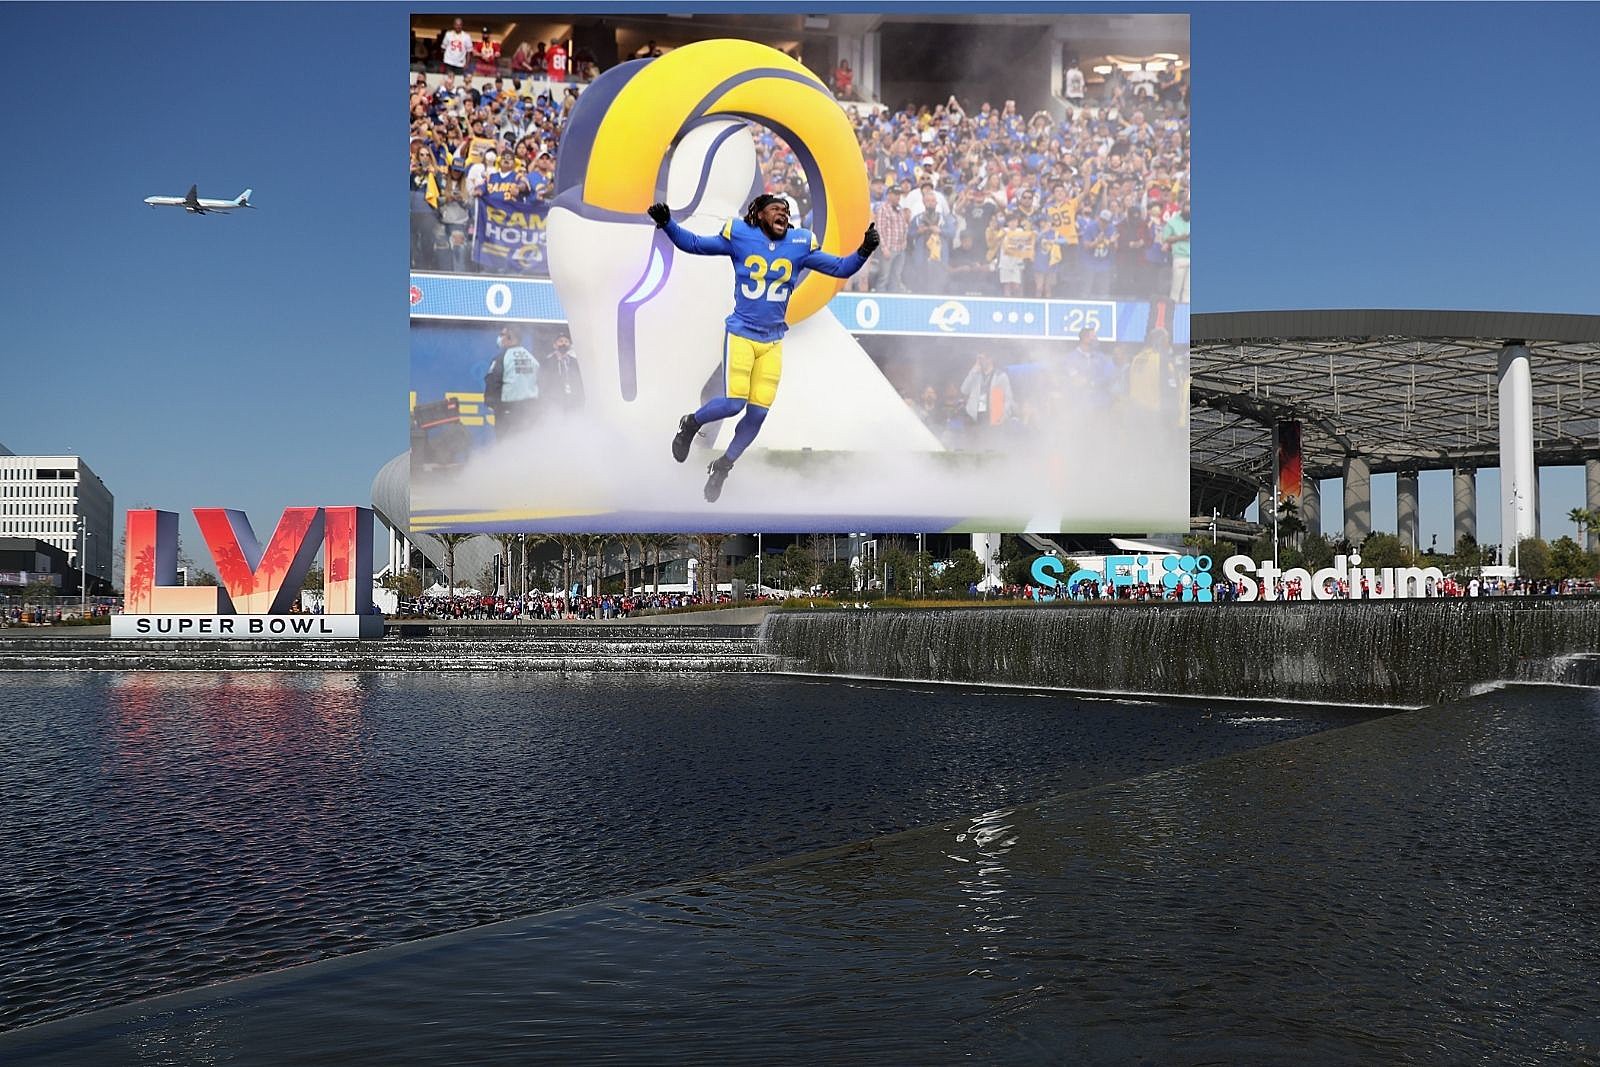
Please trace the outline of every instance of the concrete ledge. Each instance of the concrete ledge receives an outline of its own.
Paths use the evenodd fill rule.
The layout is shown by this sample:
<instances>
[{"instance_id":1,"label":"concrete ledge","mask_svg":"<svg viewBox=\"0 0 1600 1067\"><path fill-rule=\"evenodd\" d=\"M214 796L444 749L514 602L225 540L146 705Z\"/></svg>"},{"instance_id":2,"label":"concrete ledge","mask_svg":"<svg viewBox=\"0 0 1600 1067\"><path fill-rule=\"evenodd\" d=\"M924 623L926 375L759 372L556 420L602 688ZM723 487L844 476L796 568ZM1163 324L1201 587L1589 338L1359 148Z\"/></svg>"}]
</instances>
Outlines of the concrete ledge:
<instances>
[{"instance_id":1,"label":"concrete ledge","mask_svg":"<svg viewBox=\"0 0 1600 1067\"><path fill-rule=\"evenodd\" d=\"M729 626L630 626L572 623L568 624L467 624L438 627L439 633L424 632L367 641L202 640L169 638L111 638L103 634L71 641L29 632L0 635L0 670L370 671L687 672L754 672L771 670L777 662L759 650L752 628Z\"/></svg>"}]
</instances>

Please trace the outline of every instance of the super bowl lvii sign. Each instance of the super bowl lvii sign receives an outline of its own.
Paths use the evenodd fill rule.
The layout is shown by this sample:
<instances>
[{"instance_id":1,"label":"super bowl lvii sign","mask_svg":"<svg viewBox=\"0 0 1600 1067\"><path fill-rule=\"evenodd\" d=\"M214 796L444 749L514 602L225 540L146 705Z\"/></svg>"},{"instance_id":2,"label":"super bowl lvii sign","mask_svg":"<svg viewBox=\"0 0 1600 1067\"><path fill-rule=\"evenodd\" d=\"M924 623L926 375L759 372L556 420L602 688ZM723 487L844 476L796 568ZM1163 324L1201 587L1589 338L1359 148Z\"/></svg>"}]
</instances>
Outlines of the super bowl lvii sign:
<instances>
[{"instance_id":1,"label":"super bowl lvii sign","mask_svg":"<svg viewBox=\"0 0 1600 1067\"><path fill-rule=\"evenodd\" d=\"M347 639L382 636L383 620L372 608L372 510L353 507L287 507L265 547L259 543L244 512L220 508L196 508L193 513L216 568L218 586L178 585L178 514L146 508L127 512L124 599L124 613L112 618L112 637L231 639ZM289 613L320 547L324 557L323 614Z\"/></svg>"}]
</instances>

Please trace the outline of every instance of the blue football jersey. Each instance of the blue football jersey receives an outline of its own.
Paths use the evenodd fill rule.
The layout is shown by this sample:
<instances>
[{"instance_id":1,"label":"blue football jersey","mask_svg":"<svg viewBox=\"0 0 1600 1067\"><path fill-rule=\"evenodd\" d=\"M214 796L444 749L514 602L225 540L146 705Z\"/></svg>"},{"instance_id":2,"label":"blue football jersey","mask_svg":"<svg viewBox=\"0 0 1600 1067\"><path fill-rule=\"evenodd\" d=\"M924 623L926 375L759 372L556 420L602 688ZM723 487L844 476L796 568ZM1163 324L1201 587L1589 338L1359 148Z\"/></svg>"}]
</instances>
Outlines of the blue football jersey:
<instances>
[{"instance_id":1,"label":"blue football jersey","mask_svg":"<svg viewBox=\"0 0 1600 1067\"><path fill-rule=\"evenodd\" d=\"M735 278L734 310L726 321L728 331L758 341L781 340L787 329L785 317L790 296L802 270L813 270L843 279L856 273L866 261L858 252L840 258L821 251L812 231L792 227L782 239L772 239L762 228L731 219L717 235L701 236L684 229L674 219L663 228L678 249L692 254L729 256L733 262Z\"/></svg>"}]
</instances>

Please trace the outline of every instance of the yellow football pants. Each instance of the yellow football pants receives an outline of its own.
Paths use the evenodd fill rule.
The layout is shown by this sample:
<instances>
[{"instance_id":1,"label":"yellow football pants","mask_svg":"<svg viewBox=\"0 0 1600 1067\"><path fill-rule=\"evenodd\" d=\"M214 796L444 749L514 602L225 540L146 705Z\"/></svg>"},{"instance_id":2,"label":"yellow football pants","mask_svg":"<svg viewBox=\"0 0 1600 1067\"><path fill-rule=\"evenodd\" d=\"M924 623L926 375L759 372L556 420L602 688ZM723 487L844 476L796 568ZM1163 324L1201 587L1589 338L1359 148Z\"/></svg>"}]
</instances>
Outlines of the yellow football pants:
<instances>
[{"instance_id":1,"label":"yellow football pants","mask_svg":"<svg viewBox=\"0 0 1600 1067\"><path fill-rule=\"evenodd\" d=\"M775 399L782 368L782 341L761 342L730 333L725 338L724 378L725 396L745 400L751 404L770 408Z\"/></svg>"}]
</instances>

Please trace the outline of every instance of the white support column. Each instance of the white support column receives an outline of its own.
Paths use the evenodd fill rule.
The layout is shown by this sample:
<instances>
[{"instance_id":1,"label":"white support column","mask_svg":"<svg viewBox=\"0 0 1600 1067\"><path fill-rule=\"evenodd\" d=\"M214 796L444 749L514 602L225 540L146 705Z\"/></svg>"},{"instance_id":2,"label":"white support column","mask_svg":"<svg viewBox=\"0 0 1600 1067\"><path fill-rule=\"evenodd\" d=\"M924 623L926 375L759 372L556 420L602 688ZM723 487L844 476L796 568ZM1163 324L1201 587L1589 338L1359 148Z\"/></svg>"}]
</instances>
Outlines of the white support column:
<instances>
[{"instance_id":1,"label":"white support column","mask_svg":"<svg viewBox=\"0 0 1600 1067\"><path fill-rule=\"evenodd\" d=\"M1322 534L1321 492L1320 482L1317 478L1306 476L1302 482L1301 518L1305 526L1305 536L1313 536Z\"/></svg>"},{"instance_id":2,"label":"white support column","mask_svg":"<svg viewBox=\"0 0 1600 1067\"><path fill-rule=\"evenodd\" d=\"M1355 454L1348 454L1345 459L1343 496L1344 514L1344 537L1354 547L1358 547L1371 532L1370 465L1366 458Z\"/></svg>"},{"instance_id":3,"label":"white support column","mask_svg":"<svg viewBox=\"0 0 1600 1067\"><path fill-rule=\"evenodd\" d=\"M1477 541L1477 501L1476 470L1468 468L1458 468L1453 471L1454 537L1454 550L1460 550L1465 536Z\"/></svg>"},{"instance_id":4,"label":"white support column","mask_svg":"<svg viewBox=\"0 0 1600 1067\"><path fill-rule=\"evenodd\" d=\"M1600 518L1600 460L1588 458L1585 462L1585 509ZM1600 550L1600 528L1591 525L1587 534L1587 546L1590 551Z\"/></svg>"},{"instance_id":5,"label":"white support column","mask_svg":"<svg viewBox=\"0 0 1600 1067\"><path fill-rule=\"evenodd\" d=\"M880 62L881 32L875 31L861 36L861 63L855 68L856 84L859 93L864 99L884 102Z\"/></svg>"},{"instance_id":6,"label":"white support column","mask_svg":"<svg viewBox=\"0 0 1600 1067\"><path fill-rule=\"evenodd\" d=\"M1502 562L1509 564L1514 560L1516 546L1520 541L1537 535L1536 482L1533 448L1532 391L1529 355L1524 343L1512 341L1506 344L1499 354L1499 401L1500 491Z\"/></svg>"},{"instance_id":7,"label":"white support column","mask_svg":"<svg viewBox=\"0 0 1600 1067\"><path fill-rule=\"evenodd\" d=\"M1402 471L1397 474L1396 485L1397 515L1397 537L1405 545L1415 550L1421 548L1418 544L1419 530L1419 476L1417 471Z\"/></svg>"},{"instance_id":8,"label":"white support column","mask_svg":"<svg viewBox=\"0 0 1600 1067\"><path fill-rule=\"evenodd\" d=\"M983 566L985 579L1000 572L1000 565L993 559L1000 549L1002 537L1001 533L973 533L971 537L971 546Z\"/></svg>"},{"instance_id":9,"label":"white support column","mask_svg":"<svg viewBox=\"0 0 1600 1067\"><path fill-rule=\"evenodd\" d=\"M1063 40L1059 35L1064 32L1064 28L1058 25L1051 33L1049 43L1049 66L1050 88L1047 109L1059 121L1064 118L1066 109L1063 103L1065 70Z\"/></svg>"},{"instance_id":10,"label":"white support column","mask_svg":"<svg viewBox=\"0 0 1600 1067\"><path fill-rule=\"evenodd\" d=\"M391 530L390 562L393 573L398 574L403 572L408 568L409 564L411 546L403 530Z\"/></svg>"}]
</instances>

